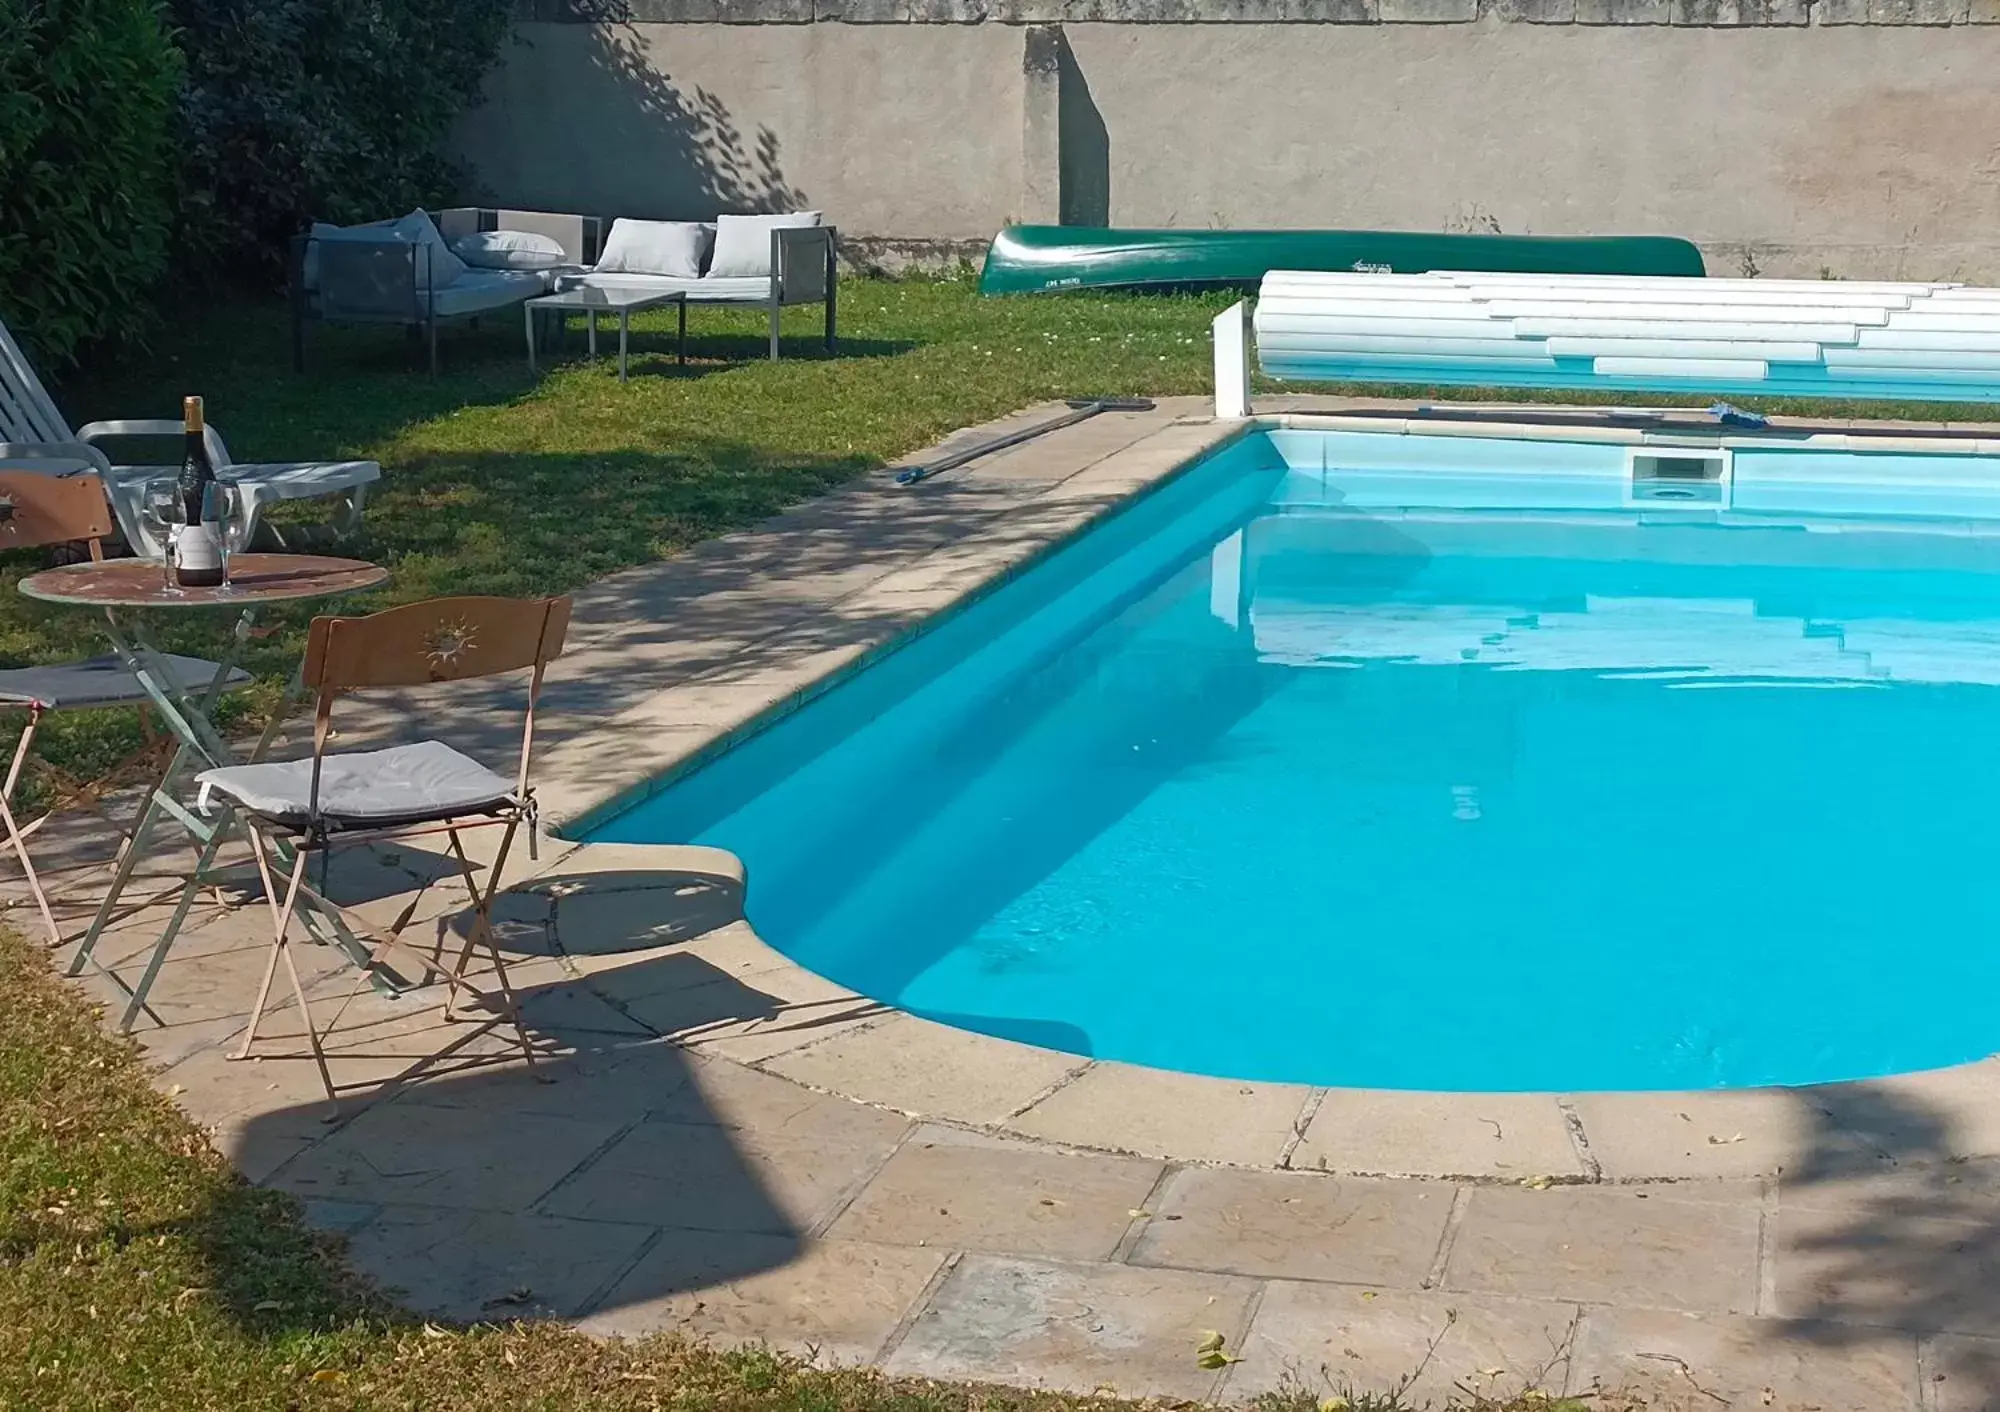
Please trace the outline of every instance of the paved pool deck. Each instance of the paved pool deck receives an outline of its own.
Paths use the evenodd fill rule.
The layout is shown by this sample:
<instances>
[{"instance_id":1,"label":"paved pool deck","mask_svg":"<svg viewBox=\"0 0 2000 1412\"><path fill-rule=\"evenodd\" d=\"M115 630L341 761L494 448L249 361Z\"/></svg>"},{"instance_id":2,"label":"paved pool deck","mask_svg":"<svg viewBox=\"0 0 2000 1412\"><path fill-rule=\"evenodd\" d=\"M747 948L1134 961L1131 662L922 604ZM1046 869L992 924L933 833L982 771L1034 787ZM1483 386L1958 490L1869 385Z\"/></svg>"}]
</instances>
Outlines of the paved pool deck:
<instances>
[{"instance_id":1,"label":"paved pool deck","mask_svg":"<svg viewBox=\"0 0 2000 1412\"><path fill-rule=\"evenodd\" d=\"M1464 1389L1631 1390L1661 1406L1963 1411L2000 1406L2000 1063L1813 1089L1675 1095L1403 1094L1227 1082L1090 1060L952 1030L876 1005L786 961L748 928L737 860L703 848L550 843L510 864L498 915L541 1061L539 1083L493 1034L439 1060L461 1028L443 1023L431 995L360 996L332 953L305 947L301 964L321 1022L336 1013L335 1078L361 1086L331 1123L284 1004L256 1061L227 1061L264 962L266 910L244 893L205 901L153 993L166 1026L138 1031L165 1088L252 1180L298 1194L315 1223L346 1234L355 1265L439 1318L566 1318L607 1336L675 1329L911 1374L1230 1402L1283 1386L1405 1390L1413 1404ZM1191 398L1090 421L909 490L881 474L668 562L615 575L578 594L572 644L546 694L540 790L555 820L573 819L707 750L1034 557L1237 430ZM464 921L432 855L406 848L336 869L334 892L385 919L419 892L417 935L449 937ZM514 744L516 695L464 692L441 734L497 760ZM1556 989L1520 1042L1580 1046L1617 1017L1569 1015ZM111 932L100 955L130 980L158 932L157 906ZM435 703L418 693L345 721L347 743L389 737ZM1242 1361L1204 1370L1196 1345L1212 1329ZM84 858L105 839L74 823L59 843ZM1279 398L1278 412L1359 405ZM110 1004L116 988L93 974L77 983Z\"/></svg>"}]
</instances>

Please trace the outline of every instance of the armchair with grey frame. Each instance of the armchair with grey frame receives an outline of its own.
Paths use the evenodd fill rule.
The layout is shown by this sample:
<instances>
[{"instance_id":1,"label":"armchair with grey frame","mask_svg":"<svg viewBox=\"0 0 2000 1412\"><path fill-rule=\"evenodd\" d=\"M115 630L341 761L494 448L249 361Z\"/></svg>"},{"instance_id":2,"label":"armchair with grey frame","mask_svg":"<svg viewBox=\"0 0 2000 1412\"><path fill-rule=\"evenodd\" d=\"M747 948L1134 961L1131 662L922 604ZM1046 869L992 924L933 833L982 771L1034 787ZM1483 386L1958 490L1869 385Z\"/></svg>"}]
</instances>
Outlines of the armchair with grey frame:
<instances>
[{"instance_id":1,"label":"armchair with grey frame","mask_svg":"<svg viewBox=\"0 0 2000 1412\"><path fill-rule=\"evenodd\" d=\"M460 262L439 256L437 246L395 228L410 220L341 228L319 225L292 239L290 297L294 367L303 372L307 323L377 323L403 326L426 347L429 370L435 375L438 364L437 335L440 324L498 313L553 289L558 278L573 276L595 262L602 244L603 221L591 216L476 208L451 208L430 217L445 242L480 231L524 231L549 236L562 246L564 263L541 269L447 268Z\"/></svg>"}]
</instances>

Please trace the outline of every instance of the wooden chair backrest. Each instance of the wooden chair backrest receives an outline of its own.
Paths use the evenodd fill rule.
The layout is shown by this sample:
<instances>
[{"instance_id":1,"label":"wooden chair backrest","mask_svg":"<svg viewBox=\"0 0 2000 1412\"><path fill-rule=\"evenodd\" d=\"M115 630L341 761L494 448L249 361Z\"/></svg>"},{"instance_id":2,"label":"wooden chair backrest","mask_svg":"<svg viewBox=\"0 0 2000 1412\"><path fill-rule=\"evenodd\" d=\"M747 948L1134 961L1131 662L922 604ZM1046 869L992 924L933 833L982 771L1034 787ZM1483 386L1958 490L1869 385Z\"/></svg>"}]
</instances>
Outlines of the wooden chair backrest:
<instances>
[{"instance_id":1,"label":"wooden chair backrest","mask_svg":"<svg viewBox=\"0 0 2000 1412\"><path fill-rule=\"evenodd\" d=\"M305 684L323 696L367 688L413 686L470 679L533 667L539 680L541 669L562 652L571 609L568 597L531 600L468 596L426 600L362 617L319 616L311 622L303 670Z\"/></svg>"},{"instance_id":2,"label":"wooden chair backrest","mask_svg":"<svg viewBox=\"0 0 2000 1412\"><path fill-rule=\"evenodd\" d=\"M102 478L86 471L60 477L38 472L0 470L0 504L11 506L11 511L0 507L0 549L18 549L76 541L88 541L93 558L102 557L98 541L111 535L114 527Z\"/></svg>"}]
</instances>

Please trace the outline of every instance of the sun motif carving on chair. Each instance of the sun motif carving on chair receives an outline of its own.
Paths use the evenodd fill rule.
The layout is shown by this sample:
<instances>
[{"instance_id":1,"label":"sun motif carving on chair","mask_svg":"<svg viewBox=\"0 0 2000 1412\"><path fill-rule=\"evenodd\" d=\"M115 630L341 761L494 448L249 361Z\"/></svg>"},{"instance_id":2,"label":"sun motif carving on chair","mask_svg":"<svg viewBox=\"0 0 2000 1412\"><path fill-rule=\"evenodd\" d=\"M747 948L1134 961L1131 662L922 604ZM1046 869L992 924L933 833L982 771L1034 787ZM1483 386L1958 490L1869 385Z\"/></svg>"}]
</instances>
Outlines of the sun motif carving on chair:
<instances>
[{"instance_id":1,"label":"sun motif carving on chair","mask_svg":"<svg viewBox=\"0 0 2000 1412\"><path fill-rule=\"evenodd\" d=\"M461 658L476 648L476 631L465 619L439 623L427 636L423 644L426 658L436 672L459 667Z\"/></svg>"}]
</instances>

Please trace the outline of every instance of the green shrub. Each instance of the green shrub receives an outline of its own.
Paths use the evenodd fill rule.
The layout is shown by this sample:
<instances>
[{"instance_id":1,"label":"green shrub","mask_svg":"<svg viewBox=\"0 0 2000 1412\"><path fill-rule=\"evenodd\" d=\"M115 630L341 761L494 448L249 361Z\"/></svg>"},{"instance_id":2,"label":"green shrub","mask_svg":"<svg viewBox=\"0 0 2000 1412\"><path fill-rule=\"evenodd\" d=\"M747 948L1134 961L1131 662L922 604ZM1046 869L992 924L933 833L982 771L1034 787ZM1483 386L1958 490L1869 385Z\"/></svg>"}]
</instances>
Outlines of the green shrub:
<instances>
[{"instance_id":1,"label":"green shrub","mask_svg":"<svg viewBox=\"0 0 2000 1412\"><path fill-rule=\"evenodd\" d=\"M192 272L277 281L289 239L314 217L342 223L394 215L453 196L457 175L439 153L454 121L474 100L508 30L509 0L169 0L188 68L180 111L183 151L181 238Z\"/></svg>"},{"instance_id":2,"label":"green shrub","mask_svg":"<svg viewBox=\"0 0 2000 1412\"><path fill-rule=\"evenodd\" d=\"M0 315L45 370L72 361L79 346L97 337L130 337L143 332L168 255L173 206L170 138L178 63L155 0L0 0Z\"/></svg>"}]
</instances>

